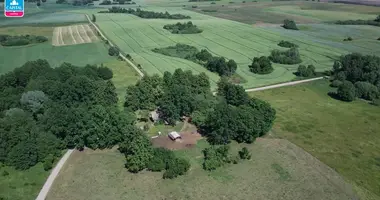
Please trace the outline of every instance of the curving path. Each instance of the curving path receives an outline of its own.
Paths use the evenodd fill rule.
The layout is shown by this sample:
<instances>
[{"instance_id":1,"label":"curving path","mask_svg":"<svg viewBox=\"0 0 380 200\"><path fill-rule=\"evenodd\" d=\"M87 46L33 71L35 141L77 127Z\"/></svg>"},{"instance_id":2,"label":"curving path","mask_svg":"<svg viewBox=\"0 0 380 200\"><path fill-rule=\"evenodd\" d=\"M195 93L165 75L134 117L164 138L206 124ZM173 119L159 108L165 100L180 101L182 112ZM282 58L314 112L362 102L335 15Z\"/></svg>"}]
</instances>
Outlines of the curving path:
<instances>
[{"instance_id":1,"label":"curving path","mask_svg":"<svg viewBox=\"0 0 380 200\"><path fill-rule=\"evenodd\" d=\"M70 149L69 149L60 160L51 172L47 180L40 191L39 195L37 196L36 200L45 200L46 197L55 179L66 162L74 150Z\"/></svg>"}]
</instances>

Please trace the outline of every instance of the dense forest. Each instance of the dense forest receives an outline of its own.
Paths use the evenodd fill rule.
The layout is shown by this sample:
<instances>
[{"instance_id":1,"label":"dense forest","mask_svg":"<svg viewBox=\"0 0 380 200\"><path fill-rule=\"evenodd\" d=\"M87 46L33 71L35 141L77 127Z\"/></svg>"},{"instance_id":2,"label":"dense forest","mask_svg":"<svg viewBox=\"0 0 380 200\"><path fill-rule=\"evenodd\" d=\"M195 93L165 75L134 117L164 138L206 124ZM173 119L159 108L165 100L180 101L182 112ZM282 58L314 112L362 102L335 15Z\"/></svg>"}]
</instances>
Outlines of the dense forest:
<instances>
[{"instance_id":1,"label":"dense forest","mask_svg":"<svg viewBox=\"0 0 380 200\"><path fill-rule=\"evenodd\" d=\"M214 56L209 52L205 48L200 51L195 47L189 45L183 44L176 44L176 46L171 46L163 48L156 48L151 51L169 56L177 57L189 60L202 65L210 71L218 74L221 76L230 76L234 74L237 68L237 63L233 60L227 60L223 57Z\"/></svg>"},{"instance_id":2,"label":"dense forest","mask_svg":"<svg viewBox=\"0 0 380 200\"><path fill-rule=\"evenodd\" d=\"M171 33L176 34L193 34L200 33L203 31L200 29L190 21L186 23L181 23L179 22L175 24L168 24L163 27L165 29L171 31Z\"/></svg>"},{"instance_id":3,"label":"dense forest","mask_svg":"<svg viewBox=\"0 0 380 200\"><path fill-rule=\"evenodd\" d=\"M99 13L121 13L132 14L142 18L152 19L156 18L169 19L189 19L192 17L184 15L180 14L169 14L168 12L162 13L164 12L145 11L138 8L135 10L130 8L128 9L114 6L107 11L99 11Z\"/></svg>"},{"instance_id":4,"label":"dense forest","mask_svg":"<svg viewBox=\"0 0 380 200\"><path fill-rule=\"evenodd\" d=\"M6 35L0 35L0 44L3 46L20 46L37 43L42 43L48 41L48 38L47 38L43 36L25 35L14 36Z\"/></svg>"},{"instance_id":5,"label":"dense forest","mask_svg":"<svg viewBox=\"0 0 380 200\"><path fill-rule=\"evenodd\" d=\"M356 97L361 98L372 101L374 101L380 97L380 57L367 55L362 55L358 53L353 53L341 57L340 60L335 62L333 66L332 74L333 78L332 86L338 87L337 91L336 96L342 100L347 101L353 101Z\"/></svg>"}]
</instances>

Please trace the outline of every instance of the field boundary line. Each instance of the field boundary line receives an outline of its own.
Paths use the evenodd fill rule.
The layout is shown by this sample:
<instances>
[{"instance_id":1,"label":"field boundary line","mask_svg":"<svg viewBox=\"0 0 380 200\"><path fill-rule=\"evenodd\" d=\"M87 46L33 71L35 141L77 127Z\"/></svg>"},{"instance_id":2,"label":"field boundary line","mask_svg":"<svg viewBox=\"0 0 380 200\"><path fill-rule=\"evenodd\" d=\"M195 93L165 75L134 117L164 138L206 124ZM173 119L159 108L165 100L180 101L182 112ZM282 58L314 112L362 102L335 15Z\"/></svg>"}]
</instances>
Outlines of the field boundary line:
<instances>
[{"instance_id":1,"label":"field boundary line","mask_svg":"<svg viewBox=\"0 0 380 200\"><path fill-rule=\"evenodd\" d=\"M51 173L40 191L36 199L37 200L45 200L48 193L55 179L58 175L60 171L74 150L72 149L68 149L67 151L60 160L51 172Z\"/></svg>"},{"instance_id":2,"label":"field boundary line","mask_svg":"<svg viewBox=\"0 0 380 200\"><path fill-rule=\"evenodd\" d=\"M86 16L86 17L89 22L97 31L103 39L107 40L110 46L112 46L117 47L117 46L113 44L110 40L105 37L105 36L100 30L95 23L92 22L89 17L87 13ZM144 77L144 73L138 68L137 68L135 64L133 63L123 55L121 54L123 53L119 53L119 56L134 68L138 73L141 77Z\"/></svg>"},{"instance_id":3,"label":"field boundary line","mask_svg":"<svg viewBox=\"0 0 380 200\"><path fill-rule=\"evenodd\" d=\"M276 88L287 86L296 85L302 83L310 82L313 81L323 79L326 77L315 77L317 78L313 78L302 80L294 81L282 83L277 84L273 85L266 86L255 88L248 89L244 90L247 92L252 92L264 90Z\"/></svg>"},{"instance_id":4,"label":"field boundary line","mask_svg":"<svg viewBox=\"0 0 380 200\"><path fill-rule=\"evenodd\" d=\"M77 44L77 42L73 35L73 30L72 32L71 26L68 26L69 31L72 39L73 39L74 44Z\"/></svg>"}]
</instances>

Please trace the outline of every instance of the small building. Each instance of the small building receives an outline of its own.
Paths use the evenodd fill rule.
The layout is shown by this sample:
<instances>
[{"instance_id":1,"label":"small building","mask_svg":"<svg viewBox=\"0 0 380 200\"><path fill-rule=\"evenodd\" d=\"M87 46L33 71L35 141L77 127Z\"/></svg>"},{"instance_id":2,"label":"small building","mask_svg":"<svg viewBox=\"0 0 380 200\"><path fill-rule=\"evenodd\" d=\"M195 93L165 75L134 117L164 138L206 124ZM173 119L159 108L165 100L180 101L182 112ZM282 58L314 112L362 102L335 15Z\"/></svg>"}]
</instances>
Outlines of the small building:
<instances>
[{"instance_id":1,"label":"small building","mask_svg":"<svg viewBox=\"0 0 380 200\"><path fill-rule=\"evenodd\" d=\"M157 110L150 112L149 117L153 122L157 122L159 119L159 115L157 111Z\"/></svg>"},{"instance_id":2,"label":"small building","mask_svg":"<svg viewBox=\"0 0 380 200\"><path fill-rule=\"evenodd\" d=\"M172 133L171 131L168 135L168 137L174 141L178 139L182 139L181 138L180 134L174 131Z\"/></svg>"}]
</instances>

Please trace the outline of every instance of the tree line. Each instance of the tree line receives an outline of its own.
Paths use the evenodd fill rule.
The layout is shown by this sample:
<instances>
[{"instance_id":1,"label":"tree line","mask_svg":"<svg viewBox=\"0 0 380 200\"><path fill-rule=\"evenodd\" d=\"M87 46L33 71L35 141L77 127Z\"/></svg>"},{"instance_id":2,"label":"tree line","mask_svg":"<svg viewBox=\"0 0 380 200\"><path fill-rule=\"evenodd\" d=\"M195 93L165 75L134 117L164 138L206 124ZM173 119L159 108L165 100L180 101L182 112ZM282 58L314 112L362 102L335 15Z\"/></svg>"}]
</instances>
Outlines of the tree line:
<instances>
[{"instance_id":1,"label":"tree line","mask_svg":"<svg viewBox=\"0 0 380 200\"><path fill-rule=\"evenodd\" d=\"M42 43L48 41L48 38L44 36L26 35L19 35L15 36L7 35L2 34L1 36L0 34L0 44L3 46L22 46L37 43Z\"/></svg>"},{"instance_id":2,"label":"tree line","mask_svg":"<svg viewBox=\"0 0 380 200\"><path fill-rule=\"evenodd\" d=\"M162 12L146 11L139 8L135 9L131 9L131 8L128 9L114 6L107 11L99 11L99 13L123 13L132 14L142 18L146 18L151 19L155 18L170 19L189 19L192 17L184 15L180 14L170 14L166 11L165 13Z\"/></svg>"},{"instance_id":3,"label":"tree line","mask_svg":"<svg viewBox=\"0 0 380 200\"><path fill-rule=\"evenodd\" d=\"M200 29L190 21L186 23L181 23L179 22L175 24L170 24L164 25L164 29L171 31L171 33L176 34L193 34L200 33L203 31Z\"/></svg>"},{"instance_id":4,"label":"tree line","mask_svg":"<svg viewBox=\"0 0 380 200\"><path fill-rule=\"evenodd\" d=\"M337 24L342 25L365 25L380 26L380 15L378 15L375 19L371 20L343 20L345 21L339 20L335 23Z\"/></svg>"},{"instance_id":5,"label":"tree line","mask_svg":"<svg viewBox=\"0 0 380 200\"><path fill-rule=\"evenodd\" d=\"M200 52L196 47L184 44L176 44L175 46L171 46L163 48L156 48L151 51L169 56L177 57L189 60L199 64L203 66L209 70L209 71L214 72L222 76L230 76L234 74L237 68L237 64L233 59L227 60L223 57L213 56L210 52L203 48Z\"/></svg>"},{"instance_id":6,"label":"tree line","mask_svg":"<svg viewBox=\"0 0 380 200\"><path fill-rule=\"evenodd\" d=\"M333 78L331 86L338 88L335 95L340 99L346 101L353 101L356 97L371 101L376 101L380 96L379 89L380 91L380 57L376 56L366 55L362 55L358 53L353 53L341 57L339 60L334 63L333 68L331 72Z\"/></svg>"}]
</instances>

